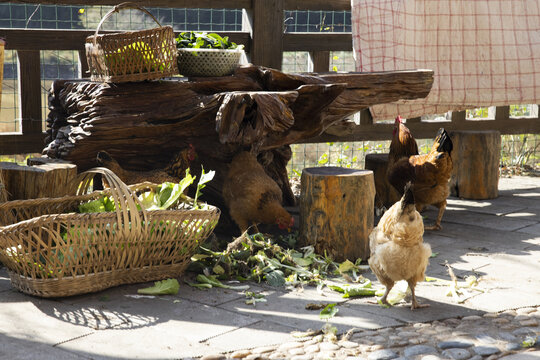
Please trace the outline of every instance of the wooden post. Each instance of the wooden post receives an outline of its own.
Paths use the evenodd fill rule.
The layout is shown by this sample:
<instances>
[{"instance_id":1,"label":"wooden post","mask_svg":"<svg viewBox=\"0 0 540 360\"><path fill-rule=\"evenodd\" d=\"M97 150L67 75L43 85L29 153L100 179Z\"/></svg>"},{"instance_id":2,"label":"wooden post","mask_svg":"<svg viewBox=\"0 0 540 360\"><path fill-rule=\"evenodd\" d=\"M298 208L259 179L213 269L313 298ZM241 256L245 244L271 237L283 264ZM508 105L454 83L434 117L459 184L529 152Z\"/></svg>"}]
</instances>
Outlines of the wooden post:
<instances>
[{"instance_id":1,"label":"wooden post","mask_svg":"<svg viewBox=\"0 0 540 360\"><path fill-rule=\"evenodd\" d=\"M22 166L12 162L0 162L0 170L4 177L6 189L10 200L23 199L31 199L47 197L59 197L67 195L72 195L70 185L77 175L77 169L76 165L66 162L52 162L34 166Z\"/></svg>"},{"instance_id":2,"label":"wooden post","mask_svg":"<svg viewBox=\"0 0 540 360\"><path fill-rule=\"evenodd\" d=\"M373 171L376 192L375 199L375 208L380 209L383 207L389 208L396 202L400 200L400 196L396 189L388 182L386 173L388 164L388 153L384 153L382 154L367 154L365 158L365 169Z\"/></svg>"},{"instance_id":3,"label":"wooden post","mask_svg":"<svg viewBox=\"0 0 540 360\"><path fill-rule=\"evenodd\" d=\"M450 190L452 196L468 199L491 199L498 197L499 166L501 146L501 139L499 131L451 131L450 135L452 139L453 145L452 157L454 169L450 181Z\"/></svg>"},{"instance_id":4,"label":"wooden post","mask_svg":"<svg viewBox=\"0 0 540 360\"><path fill-rule=\"evenodd\" d=\"M330 59L330 51L318 51L316 52L308 52L308 72L323 73L329 71Z\"/></svg>"},{"instance_id":5,"label":"wooden post","mask_svg":"<svg viewBox=\"0 0 540 360\"><path fill-rule=\"evenodd\" d=\"M250 61L254 64L280 70L282 66L284 10L283 0L276 0L272 1L264 0L252 0L252 9L243 9L243 31L247 31L251 33L250 55Z\"/></svg>"},{"instance_id":6,"label":"wooden post","mask_svg":"<svg viewBox=\"0 0 540 360\"><path fill-rule=\"evenodd\" d=\"M354 261L359 258L366 259L369 255L369 244L368 237L373 227L374 219L374 204L375 189L372 171L342 168L336 167L304 168L301 178L301 194L299 203L300 219L300 227L299 246L313 245L317 253L322 254L326 253L336 261L343 261L347 259Z\"/></svg>"},{"instance_id":7,"label":"wooden post","mask_svg":"<svg viewBox=\"0 0 540 360\"><path fill-rule=\"evenodd\" d=\"M19 92L20 107L22 122L22 134L35 133L42 133L42 127L41 91L40 76L40 54L39 50L17 50L18 60Z\"/></svg>"}]
</instances>

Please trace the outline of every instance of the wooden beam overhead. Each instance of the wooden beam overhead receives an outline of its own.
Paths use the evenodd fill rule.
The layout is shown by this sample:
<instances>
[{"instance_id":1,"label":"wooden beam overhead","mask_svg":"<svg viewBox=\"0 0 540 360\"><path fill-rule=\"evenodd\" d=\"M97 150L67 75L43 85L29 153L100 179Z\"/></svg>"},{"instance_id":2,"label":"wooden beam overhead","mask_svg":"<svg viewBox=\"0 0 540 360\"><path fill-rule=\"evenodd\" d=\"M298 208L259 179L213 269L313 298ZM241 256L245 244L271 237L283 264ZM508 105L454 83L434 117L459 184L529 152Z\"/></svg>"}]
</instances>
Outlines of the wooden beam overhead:
<instances>
[{"instance_id":1,"label":"wooden beam overhead","mask_svg":"<svg viewBox=\"0 0 540 360\"><path fill-rule=\"evenodd\" d=\"M286 51L352 51L352 34L347 32L341 33L335 33L320 32L316 33L285 33L283 37L283 50Z\"/></svg>"},{"instance_id":2,"label":"wooden beam overhead","mask_svg":"<svg viewBox=\"0 0 540 360\"><path fill-rule=\"evenodd\" d=\"M133 2L141 6L146 7L181 8L225 8L234 9L251 8L251 0L197 0L196 2L188 0L130 0ZM59 5L75 5L86 6L90 5L95 6L112 6L117 5L120 1L110 0L92 0L90 3L79 0L42 0L38 1L30 0L13 0L11 1L0 1L0 3L7 2L13 3L28 4Z\"/></svg>"},{"instance_id":3,"label":"wooden beam overhead","mask_svg":"<svg viewBox=\"0 0 540 360\"><path fill-rule=\"evenodd\" d=\"M289 0L285 0L285 5L284 3L285 10L313 10L336 11L351 11L351 0Z\"/></svg>"},{"instance_id":4,"label":"wooden beam overhead","mask_svg":"<svg viewBox=\"0 0 540 360\"><path fill-rule=\"evenodd\" d=\"M444 127L447 131L458 130L469 130L473 131L490 130L498 130L502 135L515 134L536 134L540 133L540 120L533 118L512 118L504 121L490 120L477 120L473 121L469 120L463 122L455 123L450 121L424 122L406 124L416 139L430 139L434 138L439 128ZM393 129L393 124L376 124L367 126L365 125L359 125L353 126L347 130L342 132L337 135L324 133L317 137L301 142L306 143L340 142L351 141L391 140Z\"/></svg>"},{"instance_id":5,"label":"wooden beam overhead","mask_svg":"<svg viewBox=\"0 0 540 360\"><path fill-rule=\"evenodd\" d=\"M6 38L6 50L80 50L84 44L87 36L94 35L95 31L91 30L50 30L28 29L12 29L0 28L0 37ZM248 33L242 32L217 32L223 36L228 36L230 40L239 44L244 44L247 52L249 51L250 37ZM101 31L102 34L113 33L110 31Z\"/></svg>"}]
</instances>

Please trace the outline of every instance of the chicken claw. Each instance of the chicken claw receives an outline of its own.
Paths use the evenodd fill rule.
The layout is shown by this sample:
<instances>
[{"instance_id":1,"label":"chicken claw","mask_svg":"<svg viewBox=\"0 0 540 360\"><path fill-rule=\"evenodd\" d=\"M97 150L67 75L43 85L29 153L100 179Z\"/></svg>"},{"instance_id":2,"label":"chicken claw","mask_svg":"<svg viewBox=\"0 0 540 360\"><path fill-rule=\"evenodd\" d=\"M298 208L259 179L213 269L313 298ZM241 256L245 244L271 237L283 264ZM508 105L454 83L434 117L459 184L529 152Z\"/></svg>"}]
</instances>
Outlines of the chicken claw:
<instances>
[{"instance_id":1,"label":"chicken claw","mask_svg":"<svg viewBox=\"0 0 540 360\"><path fill-rule=\"evenodd\" d=\"M423 229L428 230L442 230L442 226L439 224L433 224L435 225L427 226Z\"/></svg>"}]
</instances>

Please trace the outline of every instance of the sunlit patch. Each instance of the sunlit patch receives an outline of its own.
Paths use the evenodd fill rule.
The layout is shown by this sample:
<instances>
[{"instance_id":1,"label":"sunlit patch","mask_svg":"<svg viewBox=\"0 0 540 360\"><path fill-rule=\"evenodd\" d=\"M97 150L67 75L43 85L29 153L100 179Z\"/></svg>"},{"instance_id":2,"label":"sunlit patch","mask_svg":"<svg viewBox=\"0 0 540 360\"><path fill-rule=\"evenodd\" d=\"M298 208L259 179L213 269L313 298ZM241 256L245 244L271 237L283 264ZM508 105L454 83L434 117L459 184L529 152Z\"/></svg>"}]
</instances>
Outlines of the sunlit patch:
<instances>
[{"instance_id":1,"label":"sunlit patch","mask_svg":"<svg viewBox=\"0 0 540 360\"><path fill-rule=\"evenodd\" d=\"M533 217L538 216L538 214L527 212L517 212L513 213L506 214L503 216L510 217L514 217L518 218L525 217Z\"/></svg>"}]
</instances>

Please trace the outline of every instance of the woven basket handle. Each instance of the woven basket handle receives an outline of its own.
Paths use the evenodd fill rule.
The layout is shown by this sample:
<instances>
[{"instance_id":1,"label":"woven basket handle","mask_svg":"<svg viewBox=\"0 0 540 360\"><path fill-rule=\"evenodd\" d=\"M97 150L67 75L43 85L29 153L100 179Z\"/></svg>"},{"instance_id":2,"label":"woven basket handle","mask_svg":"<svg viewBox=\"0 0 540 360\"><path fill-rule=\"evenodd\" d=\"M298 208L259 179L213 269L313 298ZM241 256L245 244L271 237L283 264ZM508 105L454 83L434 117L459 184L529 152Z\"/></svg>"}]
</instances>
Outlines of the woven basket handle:
<instances>
[{"instance_id":1,"label":"woven basket handle","mask_svg":"<svg viewBox=\"0 0 540 360\"><path fill-rule=\"evenodd\" d=\"M149 11L142 7L134 3L130 2L125 2L119 4L115 6L106 14L105 14L98 25L94 35L94 45L95 47L96 43L97 36L102 25L108 17L109 18L113 13L118 12L122 9L136 9L141 11L145 13L151 17L158 25L160 27L162 26L159 22Z\"/></svg>"},{"instance_id":2,"label":"woven basket handle","mask_svg":"<svg viewBox=\"0 0 540 360\"><path fill-rule=\"evenodd\" d=\"M95 174L101 174L110 186L108 190L113 198L115 203L115 211L117 216L118 224L124 224L117 230L125 234L132 233L141 233L143 227L145 227L148 219L146 210L142 207L138 198L135 193L110 170L102 167L98 167L89 170L80 174L76 179L77 187L76 194L81 195L86 194L92 186ZM139 205L143 216L142 220L137 205Z\"/></svg>"}]
</instances>

